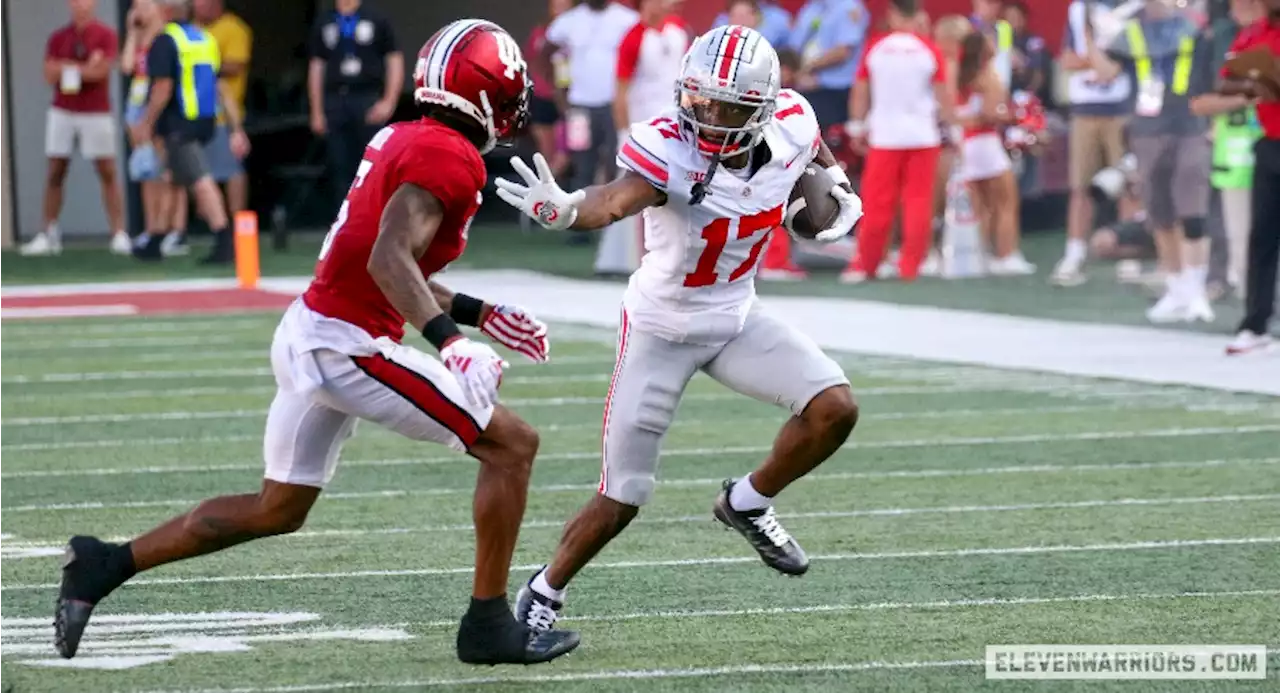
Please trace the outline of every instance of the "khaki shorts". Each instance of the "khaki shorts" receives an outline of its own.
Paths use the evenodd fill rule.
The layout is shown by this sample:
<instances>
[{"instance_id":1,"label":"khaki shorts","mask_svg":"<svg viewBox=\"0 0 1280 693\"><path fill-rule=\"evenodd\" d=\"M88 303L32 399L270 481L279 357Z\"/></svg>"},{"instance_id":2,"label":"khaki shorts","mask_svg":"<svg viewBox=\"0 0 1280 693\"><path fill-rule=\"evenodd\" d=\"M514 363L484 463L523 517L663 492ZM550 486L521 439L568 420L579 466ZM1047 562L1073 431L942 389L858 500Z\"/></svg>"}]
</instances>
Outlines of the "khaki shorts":
<instances>
[{"instance_id":1,"label":"khaki shorts","mask_svg":"<svg viewBox=\"0 0 1280 693\"><path fill-rule=\"evenodd\" d=\"M1131 147L1137 162L1137 186L1152 225L1155 229L1170 229L1181 219L1207 217L1211 187L1209 179L1212 159L1211 144L1203 134L1141 136L1131 138Z\"/></svg>"},{"instance_id":2,"label":"khaki shorts","mask_svg":"<svg viewBox=\"0 0 1280 693\"><path fill-rule=\"evenodd\" d=\"M1081 191L1089 188L1092 178L1102 169L1117 165L1125 154L1124 132L1126 121L1125 116L1072 116L1070 128L1070 152L1069 156L1070 182L1073 190Z\"/></svg>"},{"instance_id":3,"label":"khaki shorts","mask_svg":"<svg viewBox=\"0 0 1280 693\"><path fill-rule=\"evenodd\" d=\"M71 159L77 148L86 160L114 159L117 151L115 118L114 114L75 113L52 107L48 112L46 123L46 156L55 159Z\"/></svg>"}]
</instances>

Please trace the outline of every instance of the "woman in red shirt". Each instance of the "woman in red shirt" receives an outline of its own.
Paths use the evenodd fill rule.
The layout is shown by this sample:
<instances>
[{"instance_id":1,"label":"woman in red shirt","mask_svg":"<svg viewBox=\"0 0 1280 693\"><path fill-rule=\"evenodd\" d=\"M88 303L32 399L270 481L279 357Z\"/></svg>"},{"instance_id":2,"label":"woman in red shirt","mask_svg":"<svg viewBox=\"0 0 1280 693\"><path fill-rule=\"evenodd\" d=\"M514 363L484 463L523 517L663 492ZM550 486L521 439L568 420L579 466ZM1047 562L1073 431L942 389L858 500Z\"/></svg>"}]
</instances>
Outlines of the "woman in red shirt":
<instances>
[{"instance_id":1,"label":"woman in red shirt","mask_svg":"<svg viewBox=\"0 0 1280 693\"><path fill-rule=\"evenodd\" d=\"M991 251L986 270L992 275L1029 275L1035 272L1035 266L1026 261L1019 248L1019 198L1011 162L1004 146L1001 129L1012 122L1012 112L1008 105L1009 95L992 65L994 51L989 39L979 31L965 36L962 44L958 80L959 98L958 119L964 130L961 148L960 179L967 184L972 204L986 244Z\"/></svg>"}]
</instances>

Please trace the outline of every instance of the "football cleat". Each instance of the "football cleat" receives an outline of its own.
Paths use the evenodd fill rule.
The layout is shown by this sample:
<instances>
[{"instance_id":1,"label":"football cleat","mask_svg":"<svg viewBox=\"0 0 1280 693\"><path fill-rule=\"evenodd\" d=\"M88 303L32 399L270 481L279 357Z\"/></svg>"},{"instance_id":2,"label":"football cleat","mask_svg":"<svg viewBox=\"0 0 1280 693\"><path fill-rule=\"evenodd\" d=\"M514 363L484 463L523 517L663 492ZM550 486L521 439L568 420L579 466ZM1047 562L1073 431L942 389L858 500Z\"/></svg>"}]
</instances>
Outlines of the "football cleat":
<instances>
[{"instance_id":1,"label":"football cleat","mask_svg":"<svg viewBox=\"0 0 1280 693\"><path fill-rule=\"evenodd\" d=\"M563 603L552 599L537 592L532 588L531 583L543 569L540 569L520 590L517 595L516 606L516 620L524 625L532 632L539 633L551 630L559 618Z\"/></svg>"},{"instance_id":2,"label":"football cleat","mask_svg":"<svg viewBox=\"0 0 1280 693\"><path fill-rule=\"evenodd\" d=\"M507 607L504 612L490 616L477 616L470 613L463 617L457 637L457 657L464 663L482 665L513 664L535 664L551 661L576 649L581 642L578 632L547 629L536 631L515 620Z\"/></svg>"},{"instance_id":3,"label":"football cleat","mask_svg":"<svg viewBox=\"0 0 1280 693\"><path fill-rule=\"evenodd\" d=\"M805 553L779 522L772 507L745 511L737 511L730 505L729 498L734 481L727 479L714 504L713 514L718 521L740 533L757 552L766 565L784 574L796 576L805 574L810 563Z\"/></svg>"},{"instance_id":4,"label":"football cleat","mask_svg":"<svg viewBox=\"0 0 1280 693\"><path fill-rule=\"evenodd\" d=\"M113 589L114 585L109 585L107 562L114 545L103 542L93 537L77 536L70 540L66 549L58 598L56 603L54 626L54 645L61 656L69 659L75 656L84 631L95 605Z\"/></svg>"}]
</instances>

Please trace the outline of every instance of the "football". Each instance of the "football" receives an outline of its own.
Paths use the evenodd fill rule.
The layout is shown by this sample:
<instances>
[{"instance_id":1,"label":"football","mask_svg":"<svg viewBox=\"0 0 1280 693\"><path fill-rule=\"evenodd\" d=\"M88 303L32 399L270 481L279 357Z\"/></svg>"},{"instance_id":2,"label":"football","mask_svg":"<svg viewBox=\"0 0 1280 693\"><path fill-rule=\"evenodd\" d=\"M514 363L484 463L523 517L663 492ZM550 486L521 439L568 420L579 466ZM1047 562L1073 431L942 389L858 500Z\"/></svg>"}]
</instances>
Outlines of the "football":
<instances>
[{"instance_id":1,"label":"football","mask_svg":"<svg viewBox=\"0 0 1280 693\"><path fill-rule=\"evenodd\" d=\"M799 238L811 239L834 222L840 212L839 203L829 193L835 184L829 174L820 166L810 163L792 189L785 212L784 227Z\"/></svg>"}]
</instances>

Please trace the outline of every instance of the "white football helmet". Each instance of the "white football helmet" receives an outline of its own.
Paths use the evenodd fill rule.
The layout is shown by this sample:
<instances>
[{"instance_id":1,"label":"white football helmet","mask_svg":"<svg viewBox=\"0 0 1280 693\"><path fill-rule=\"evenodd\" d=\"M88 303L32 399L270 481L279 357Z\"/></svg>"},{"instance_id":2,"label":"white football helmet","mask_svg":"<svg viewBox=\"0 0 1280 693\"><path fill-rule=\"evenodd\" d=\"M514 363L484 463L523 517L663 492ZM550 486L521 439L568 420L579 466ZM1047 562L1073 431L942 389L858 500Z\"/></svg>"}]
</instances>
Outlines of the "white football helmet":
<instances>
[{"instance_id":1,"label":"white football helmet","mask_svg":"<svg viewBox=\"0 0 1280 693\"><path fill-rule=\"evenodd\" d=\"M732 25L715 28L695 40L683 58L675 95L682 133L704 154L723 158L747 152L761 141L764 127L773 116L780 87L780 70L778 57L772 46L755 30L742 26Z\"/></svg>"}]
</instances>

